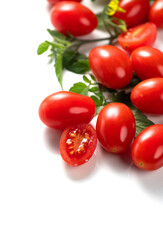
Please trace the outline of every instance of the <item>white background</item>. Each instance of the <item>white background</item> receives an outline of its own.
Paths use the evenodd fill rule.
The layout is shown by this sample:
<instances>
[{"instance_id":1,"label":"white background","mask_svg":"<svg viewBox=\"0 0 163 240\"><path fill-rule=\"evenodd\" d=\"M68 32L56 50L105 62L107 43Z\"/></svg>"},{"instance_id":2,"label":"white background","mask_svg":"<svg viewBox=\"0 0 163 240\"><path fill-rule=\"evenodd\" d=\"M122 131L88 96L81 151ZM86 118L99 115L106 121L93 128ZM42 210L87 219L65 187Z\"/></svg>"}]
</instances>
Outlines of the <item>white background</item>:
<instances>
[{"instance_id":1,"label":"white background","mask_svg":"<svg viewBox=\"0 0 163 240\"><path fill-rule=\"evenodd\" d=\"M41 102L45 97L52 93L61 90L56 80L53 66L48 64L47 54L36 56L37 46L45 40L51 39L45 29L52 28L50 21L46 0L17 0L13 1L0 1L0 41L1 45L0 56L0 141L0 240L59 240L63 239L80 240L100 239L105 240L126 239L124 240L151 239L163 240L163 168L154 172L144 172L134 167L128 154L117 156L104 152L98 144L94 157L86 164L76 168L70 167L64 163L59 154L59 145L60 133L45 127L39 119L38 114L38 109ZM64 73L64 88L68 89L74 81L80 81L83 77L70 73ZM163 29L158 32L158 38L154 46L162 50ZM154 122L163 124L163 116L155 117L150 117ZM102 37L101 32L95 31L91 36ZM84 0L84 4L91 7L96 4L91 4L89 0ZM100 5L93 8L97 13L100 9ZM83 51L90 49L94 45L88 45Z\"/></svg>"}]
</instances>

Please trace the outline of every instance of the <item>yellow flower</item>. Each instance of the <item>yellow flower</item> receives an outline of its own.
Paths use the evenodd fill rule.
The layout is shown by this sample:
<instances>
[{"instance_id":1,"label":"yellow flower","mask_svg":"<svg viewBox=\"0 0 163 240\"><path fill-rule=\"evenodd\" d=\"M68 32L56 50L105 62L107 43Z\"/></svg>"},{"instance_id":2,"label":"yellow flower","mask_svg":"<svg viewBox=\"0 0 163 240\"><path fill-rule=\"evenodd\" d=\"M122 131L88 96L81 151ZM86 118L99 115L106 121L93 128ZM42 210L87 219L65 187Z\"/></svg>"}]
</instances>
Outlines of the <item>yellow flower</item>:
<instances>
[{"instance_id":1,"label":"yellow flower","mask_svg":"<svg viewBox=\"0 0 163 240\"><path fill-rule=\"evenodd\" d=\"M123 9L119 7L119 1L121 0L111 0L109 4L108 5L108 11L106 12L109 16L113 16L117 11L120 12L126 13L124 12L127 12Z\"/></svg>"}]
</instances>

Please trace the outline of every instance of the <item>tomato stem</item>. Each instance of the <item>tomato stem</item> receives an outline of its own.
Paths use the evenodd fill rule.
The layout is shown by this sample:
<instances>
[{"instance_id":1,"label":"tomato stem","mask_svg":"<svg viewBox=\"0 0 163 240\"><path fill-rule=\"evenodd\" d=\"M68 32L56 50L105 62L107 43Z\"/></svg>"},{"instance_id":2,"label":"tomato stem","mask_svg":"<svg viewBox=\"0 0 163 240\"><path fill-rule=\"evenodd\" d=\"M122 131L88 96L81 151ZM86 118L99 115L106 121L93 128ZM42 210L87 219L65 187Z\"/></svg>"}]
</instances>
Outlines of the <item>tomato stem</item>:
<instances>
[{"instance_id":1,"label":"tomato stem","mask_svg":"<svg viewBox=\"0 0 163 240\"><path fill-rule=\"evenodd\" d=\"M108 41L110 41L110 43L115 39L118 37L115 35L113 36L108 37L104 38L92 39L77 39L77 42L73 45L77 45L79 46L89 43L97 42L110 40Z\"/></svg>"}]
</instances>

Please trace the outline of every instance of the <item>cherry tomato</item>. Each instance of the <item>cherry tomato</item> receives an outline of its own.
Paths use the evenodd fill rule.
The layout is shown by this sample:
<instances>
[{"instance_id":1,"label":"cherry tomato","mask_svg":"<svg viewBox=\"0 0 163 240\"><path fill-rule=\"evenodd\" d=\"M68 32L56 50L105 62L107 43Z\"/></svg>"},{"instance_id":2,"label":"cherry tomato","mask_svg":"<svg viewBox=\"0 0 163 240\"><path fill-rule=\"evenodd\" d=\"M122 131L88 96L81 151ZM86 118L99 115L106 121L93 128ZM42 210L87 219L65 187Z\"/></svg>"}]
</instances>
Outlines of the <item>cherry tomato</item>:
<instances>
[{"instance_id":1,"label":"cherry tomato","mask_svg":"<svg viewBox=\"0 0 163 240\"><path fill-rule=\"evenodd\" d=\"M40 106L39 111L39 115L42 122L49 127L61 130L66 128L67 127L72 125L84 123L88 123L91 121L95 114L95 105L94 101L90 98L79 94L65 91L61 91L51 95L44 99Z\"/></svg>"},{"instance_id":2,"label":"cherry tomato","mask_svg":"<svg viewBox=\"0 0 163 240\"><path fill-rule=\"evenodd\" d=\"M158 0L154 2L151 7L149 13L149 21L154 23L158 26L156 27L163 27L163 0Z\"/></svg>"},{"instance_id":3,"label":"cherry tomato","mask_svg":"<svg viewBox=\"0 0 163 240\"><path fill-rule=\"evenodd\" d=\"M115 12L117 13L113 16L125 21L127 25L127 27L132 27L137 25L141 23L147 19L149 8L149 0L121 0L119 6L120 7L126 11L125 13L121 12Z\"/></svg>"},{"instance_id":4,"label":"cherry tomato","mask_svg":"<svg viewBox=\"0 0 163 240\"><path fill-rule=\"evenodd\" d=\"M135 107L142 111L142 112L154 114L163 114L163 78L154 78L146 80L145 80L140 83L133 88L131 95L131 100Z\"/></svg>"},{"instance_id":5,"label":"cherry tomato","mask_svg":"<svg viewBox=\"0 0 163 240\"><path fill-rule=\"evenodd\" d=\"M77 166L81 165L85 163L90 159L94 152L97 144L97 138L95 129L89 124L85 124L83 125L73 126L65 129L63 133L62 134L60 142L60 153L64 161L71 166Z\"/></svg>"},{"instance_id":6,"label":"cherry tomato","mask_svg":"<svg viewBox=\"0 0 163 240\"><path fill-rule=\"evenodd\" d=\"M47 0L49 4L53 6L54 5L59 2L64 1L66 0ZM72 1L81 2L81 0L70 0Z\"/></svg>"},{"instance_id":7,"label":"cherry tomato","mask_svg":"<svg viewBox=\"0 0 163 240\"><path fill-rule=\"evenodd\" d=\"M161 168L163 165L163 125L159 124L157 125L153 125L147 128L140 133L136 138L132 146L131 153L134 164L138 167L144 170L155 170Z\"/></svg>"},{"instance_id":8,"label":"cherry tomato","mask_svg":"<svg viewBox=\"0 0 163 240\"><path fill-rule=\"evenodd\" d=\"M96 28L97 24L97 18L95 14L93 12L83 5L77 2L69 1L65 1L58 3L52 8L51 13L51 20L52 24L56 30L66 35L66 34L70 33L74 36L80 36L85 35L91 32Z\"/></svg>"},{"instance_id":9,"label":"cherry tomato","mask_svg":"<svg viewBox=\"0 0 163 240\"><path fill-rule=\"evenodd\" d=\"M98 81L99 82L105 86L112 89L119 89L129 84L132 78L133 74L133 70L131 62L127 54L118 48L113 46L105 45L106 46L101 46L93 48L90 52L89 57L89 62L90 68L95 77Z\"/></svg>"},{"instance_id":10,"label":"cherry tomato","mask_svg":"<svg viewBox=\"0 0 163 240\"><path fill-rule=\"evenodd\" d=\"M160 50L150 47L141 47L137 49L133 51L133 52L131 55L131 60L133 65L134 71L135 71L137 76L142 80L143 80L155 77L163 77L163 54Z\"/></svg>"},{"instance_id":11,"label":"cherry tomato","mask_svg":"<svg viewBox=\"0 0 163 240\"><path fill-rule=\"evenodd\" d=\"M123 153L127 151L131 144L135 136L136 125L134 116L131 110L125 104L119 103L113 103L106 105L101 111L98 117L96 127L97 137L100 142L106 151L113 153Z\"/></svg>"},{"instance_id":12,"label":"cherry tomato","mask_svg":"<svg viewBox=\"0 0 163 240\"><path fill-rule=\"evenodd\" d=\"M129 53L130 53L137 48L143 46L152 46L156 39L157 33L157 28L155 24L151 23L144 23L128 30L127 32L123 33L118 37L118 41L121 47Z\"/></svg>"}]
</instances>

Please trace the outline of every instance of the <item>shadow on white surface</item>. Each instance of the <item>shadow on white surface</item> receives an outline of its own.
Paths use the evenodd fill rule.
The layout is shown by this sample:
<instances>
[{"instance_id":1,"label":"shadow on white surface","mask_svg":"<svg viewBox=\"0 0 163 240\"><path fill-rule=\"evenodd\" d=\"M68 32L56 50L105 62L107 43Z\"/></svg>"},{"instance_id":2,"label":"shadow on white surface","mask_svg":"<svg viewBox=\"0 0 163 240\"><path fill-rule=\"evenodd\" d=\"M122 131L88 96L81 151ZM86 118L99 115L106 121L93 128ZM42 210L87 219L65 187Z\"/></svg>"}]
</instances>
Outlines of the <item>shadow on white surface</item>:
<instances>
[{"instance_id":1,"label":"shadow on white surface","mask_svg":"<svg viewBox=\"0 0 163 240\"><path fill-rule=\"evenodd\" d=\"M49 150L53 152L54 153L58 153L59 155L59 150L60 140L62 132L62 131L55 130L50 128L45 128L44 135L45 142Z\"/></svg>"},{"instance_id":2,"label":"shadow on white surface","mask_svg":"<svg viewBox=\"0 0 163 240\"><path fill-rule=\"evenodd\" d=\"M100 146L97 148L99 148L98 151L101 152L101 155L99 159L98 158L98 162L102 168L104 168L110 170L110 169L114 171L115 172L122 174L124 173L126 176L126 171L128 171L131 167L132 163L130 155L130 150L123 154L113 154L106 151Z\"/></svg>"},{"instance_id":3,"label":"shadow on white surface","mask_svg":"<svg viewBox=\"0 0 163 240\"><path fill-rule=\"evenodd\" d=\"M93 174L95 169L96 163L96 155L94 154L93 156L87 163L77 167L72 167L65 163L64 164L64 168L65 172L69 179L76 181L82 180L88 178L90 178Z\"/></svg>"},{"instance_id":4,"label":"shadow on white surface","mask_svg":"<svg viewBox=\"0 0 163 240\"><path fill-rule=\"evenodd\" d=\"M130 150L124 154L118 155L109 153L103 149L99 143L98 144L95 153L91 159L86 164L76 167L72 167L67 164L63 161L63 166L65 173L69 179L75 181L79 181L87 179L93 176L97 173L98 165L104 169L104 170L109 171L123 175L124 177L128 177L130 175L134 175L138 182L147 193L158 199L162 201L163 199L163 168L155 171L148 172L138 169L132 162L130 154ZM59 155L59 147L60 139L62 132L48 128L45 128L44 134L45 142L49 150L54 153ZM155 121L157 124L157 119L150 119ZM151 116L149 118L155 118L157 117Z\"/></svg>"},{"instance_id":5,"label":"shadow on white surface","mask_svg":"<svg viewBox=\"0 0 163 240\"><path fill-rule=\"evenodd\" d=\"M63 167L65 171L67 176L72 180L81 180L86 178L90 176L92 173L95 167L96 163L96 154L94 154L92 158L86 164L76 167L72 167L67 164L63 161ZM53 129L47 128L45 128L44 135L45 142L49 150L58 155L59 157L59 150L60 140L62 133L62 131L58 131Z\"/></svg>"},{"instance_id":6,"label":"shadow on white surface","mask_svg":"<svg viewBox=\"0 0 163 240\"><path fill-rule=\"evenodd\" d=\"M154 197L155 197L162 201L163 199L163 168L161 168L155 171L144 171L140 169L139 169L133 165L131 172L135 175L139 183L143 188L148 193Z\"/></svg>"},{"instance_id":7,"label":"shadow on white surface","mask_svg":"<svg viewBox=\"0 0 163 240\"><path fill-rule=\"evenodd\" d=\"M156 124L163 124L163 115L150 114L146 115L148 116L148 118Z\"/></svg>"}]
</instances>

